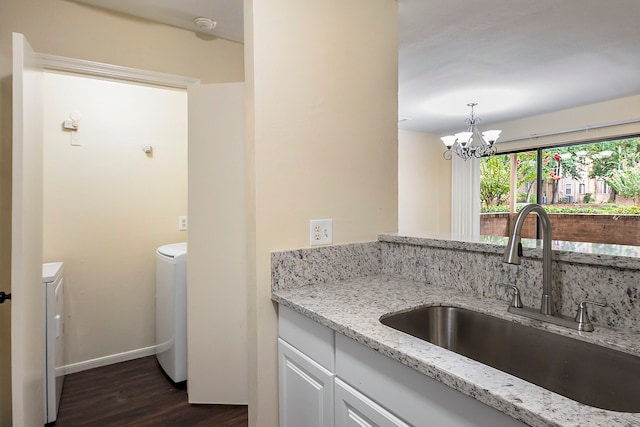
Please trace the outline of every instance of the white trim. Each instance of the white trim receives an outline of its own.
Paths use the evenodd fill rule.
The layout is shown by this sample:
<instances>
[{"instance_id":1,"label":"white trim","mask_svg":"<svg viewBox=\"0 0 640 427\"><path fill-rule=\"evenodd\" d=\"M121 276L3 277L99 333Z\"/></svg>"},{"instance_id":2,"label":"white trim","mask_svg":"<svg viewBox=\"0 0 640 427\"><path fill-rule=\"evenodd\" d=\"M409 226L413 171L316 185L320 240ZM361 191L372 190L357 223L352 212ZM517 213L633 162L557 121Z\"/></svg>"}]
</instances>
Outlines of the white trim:
<instances>
[{"instance_id":1,"label":"white trim","mask_svg":"<svg viewBox=\"0 0 640 427\"><path fill-rule=\"evenodd\" d=\"M200 83L200 79L194 78L162 73L115 65L64 57L40 53L36 54L45 70L50 70L77 73L97 77L116 79L129 81L139 83L150 84L185 89L191 85Z\"/></svg>"},{"instance_id":2,"label":"white trim","mask_svg":"<svg viewBox=\"0 0 640 427\"><path fill-rule=\"evenodd\" d=\"M65 375L79 372L95 368L131 360L156 354L156 346L152 346L143 348L106 356L88 360L63 366L57 369L62 369Z\"/></svg>"}]
</instances>

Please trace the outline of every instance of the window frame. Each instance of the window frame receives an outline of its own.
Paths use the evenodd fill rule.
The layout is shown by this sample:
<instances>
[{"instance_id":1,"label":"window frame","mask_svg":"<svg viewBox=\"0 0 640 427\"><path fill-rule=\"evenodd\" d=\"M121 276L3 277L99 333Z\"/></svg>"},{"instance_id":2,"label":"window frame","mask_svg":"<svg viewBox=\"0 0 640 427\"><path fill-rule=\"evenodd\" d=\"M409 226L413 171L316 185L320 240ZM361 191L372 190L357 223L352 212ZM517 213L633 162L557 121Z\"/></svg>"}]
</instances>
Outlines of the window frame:
<instances>
[{"instance_id":1,"label":"window frame","mask_svg":"<svg viewBox=\"0 0 640 427\"><path fill-rule=\"evenodd\" d=\"M573 183L571 182L566 182L565 185L564 195L567 196L573 196Z\"/></svg>"},{"instance_id":2,"label":"window frame","mask_svg":"<svg viewBox=\"0 0 640 427\"><path fill-rule=\"evenodd\" d=\"M543 150L551 150L556 148L590 144L612 141L636 138L640 138L640 133L630 133L632 134L619 135L593 139L577 140L555 144L547 144L530 147L519 147L516 149L505 151L500 151L495 155L507 155L528 152L536 152L536 157L537 175L535 184L536 200L536 204L543 204L542 199L543 177L542 179L543 158L542 156ZM536 216L536 239L542 239L542 226L540 217ZM610 188L605 180L599 177L603 182L604 195L610 192ZM597 191L597 185L595 190Z\"/></svg>"}]
</instances>

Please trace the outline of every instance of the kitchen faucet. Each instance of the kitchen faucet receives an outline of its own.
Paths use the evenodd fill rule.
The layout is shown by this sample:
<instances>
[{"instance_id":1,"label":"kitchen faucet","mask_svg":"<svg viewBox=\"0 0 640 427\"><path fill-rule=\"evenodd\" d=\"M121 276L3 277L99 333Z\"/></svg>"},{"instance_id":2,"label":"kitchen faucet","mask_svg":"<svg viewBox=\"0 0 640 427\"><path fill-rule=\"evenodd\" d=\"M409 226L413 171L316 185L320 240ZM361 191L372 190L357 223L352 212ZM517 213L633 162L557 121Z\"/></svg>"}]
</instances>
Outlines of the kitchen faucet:
<instances>
[{"instance_id":1,"label":"kitchen faucet","mask_svg":"<svg viewBox=\"0 0 640 427\"><path fill-rule=\"evenodd\" d=\"M540 308L540 313L544 315L554 315L553 299L551 294L552 290L551 247L551 222L550 218L542 206L538 204L528 204L519 211L503 257L503 262L511 264L519 265L522 254L521 233L523 225L528 214L532 212L536 213L541 220L543 232L543 291Z\"/></svg>"},{"instance_id":2,"label":"kitchen faucet","mask_svg":"<svg viewBox=\"0 0 640 427\"><path fill-rule=\"evenodd\" d=\"M513 289L513 297L508 312L562 326L587 332L593 331L594 327L589 318L587 311L587 304L603 306L607 304L591 301L581 301L578 306L578 310L574 319L560 314L554 315L554 309L552 293L552 265L551 260L552 256L551 241L552 243L551 221L549 216L540 204L529 204L522 208L518 214L503 257L503 263L519 265L522 254L521 234L523 225L528 214L534 211L541 220L543 232L543 290L540 308L539 311L522 305L518 288L513 285L506 286Z\"/></svg>"}]
</instances>

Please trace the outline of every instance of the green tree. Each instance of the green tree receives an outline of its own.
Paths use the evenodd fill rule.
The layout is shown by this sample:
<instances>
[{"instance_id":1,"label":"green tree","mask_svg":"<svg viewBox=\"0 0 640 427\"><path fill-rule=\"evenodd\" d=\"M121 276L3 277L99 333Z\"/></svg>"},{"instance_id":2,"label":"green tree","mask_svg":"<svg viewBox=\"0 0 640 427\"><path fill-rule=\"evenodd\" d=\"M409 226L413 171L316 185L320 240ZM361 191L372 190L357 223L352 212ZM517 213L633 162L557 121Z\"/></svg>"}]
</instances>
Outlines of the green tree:
<instances>
[{"instance_id":1,"label":"green tree","mask_svg":"<svg viewBox=\"0 0 640 427\"><path fill-rule=\"evenodd\" d=\"M542 154L543 160L542 175L543 181L552 183L552 192L551 203L558 203L559 199L559 189L558 184L560 179L568 177L575 179L580 179L580 173L586 163L583 156L578 155L579 146L570 146L566 147L556 147L552 149L543 150Z\"/></svg>"},{"instance_id":2,"label":"green tree","mask_svg":"<svg viewBox=\"0 0 640 427\"><path fill-rule=\"evenodd\" d=\"M509 155L496 155L494 156L484 157L480 159L480 197L483 205L487 208L495 203L496 206L503 204L510 192L510 178Z\"/></svg>"},{"instance_id":3,"label":"green tree","mask_svg":"<svg viewBox=\"0 0 640 427\"><path fill-rule=\"evenodd\" d=\"M619 169L610 170L607 180L610 186L619 194L623 197L633 199L636 206L640 200L640 162L628 161L630 160L625 158L621 160Z\"/></svg>"},{"instance_id":4,"label":"green tree","mask_svg":"<svg viewBox=\"0 0 640 427\"><path fill-rule=\"evenodd\" d=\"M606 180L612 171L620 169L623 161L637 161L640 155L640 138L629 138L620 140L599 142L580 146L587 153L585 157L589 159L593 163L591 171L589 175L590 178L602 177Z\"/></svg>"},{"instance_id":5,"label":"green tree","mask_svg":"<svg viewBox=\"0 0 640 427\"><path fill-rule=\"evenodd\" d=\"M637 163L640 158L640 138L629 138L625 139L612 141L606 141L587 145L588 149L588 155L593 163L592 169L589 175L590 178L602 177L613 190L613 200L619 194L624 197L634 198L634 203L637 203L636 199L631 188L633 180L633 171L627 171L628 164L633 165ZM625 196L621 190L630 195Z\"/></svg>"},{"instance_id":6,"label":"green tree","mask_svg":"<svg viewBox=\"0 0 640 427\"><path fill-rule=\"evenodd\" d=\"M537 167L536 152L526 152L518 153L516 158L517 174L517 187L519 188L524 185L526 189L525 202L529 204L530 200L531 191L535 186L537 175Z\"/></svg>"},{"instance_id":7,"label":"green tree","mask_svg":"<svg viewBox=\"0 0 640 427\"><path fill-rule=\"evenodd\" d=\"M589 178L603 178L613 190L612 195L618 194L633 199L637 206L640 202L640 138L628 138L623 140L606 141L561 147L556 147L542 150L542 174L541 179L544 183L551 184L552 192L550 199L551 203L559 203L559 181L563 178L572 178L581 181L585 176L585 171L589 170ZM480 166L481 172L480 193L484 211L493 206L501 206L507 199L510 192L510 154L482 158ZM526 187L524 202L530 202L531 191L537 179L537 157L535 152L522 152L516 154L517 175L517 188ZM585 201L591 199L590 194L585 196Z\"/></svg>"}]
</instances>

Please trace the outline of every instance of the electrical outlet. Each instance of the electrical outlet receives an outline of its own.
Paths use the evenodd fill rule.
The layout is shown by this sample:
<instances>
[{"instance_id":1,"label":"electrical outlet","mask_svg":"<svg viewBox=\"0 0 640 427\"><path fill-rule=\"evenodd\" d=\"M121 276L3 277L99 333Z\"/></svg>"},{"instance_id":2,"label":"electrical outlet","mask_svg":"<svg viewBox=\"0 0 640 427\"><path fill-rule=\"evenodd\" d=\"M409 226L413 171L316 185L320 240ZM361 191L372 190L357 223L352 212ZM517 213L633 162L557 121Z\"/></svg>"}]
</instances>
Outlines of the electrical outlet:
<instances>
[{"instance_id":1,"label":"electrical outlet","mask_svg":"<svg viewBox=\"0 0 640 427\"><path fill-rule=\"evenodd\" d=\"M323 219L321 220L310 220L310 245L323 245L332 244L332 219Z\"/></svg>"},{"instance_id":2,"label":"electrical outlet","mask_svg":"<svg viewBox=\"0 0 640 427\"><path fill-rule=\"evenodd\" d=\"M181 231L186 231L187 229L187 216L179 216L178 223L178 230Z\"/></svg>"}]
</instances>

